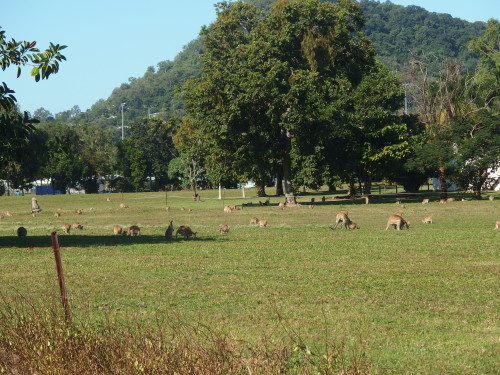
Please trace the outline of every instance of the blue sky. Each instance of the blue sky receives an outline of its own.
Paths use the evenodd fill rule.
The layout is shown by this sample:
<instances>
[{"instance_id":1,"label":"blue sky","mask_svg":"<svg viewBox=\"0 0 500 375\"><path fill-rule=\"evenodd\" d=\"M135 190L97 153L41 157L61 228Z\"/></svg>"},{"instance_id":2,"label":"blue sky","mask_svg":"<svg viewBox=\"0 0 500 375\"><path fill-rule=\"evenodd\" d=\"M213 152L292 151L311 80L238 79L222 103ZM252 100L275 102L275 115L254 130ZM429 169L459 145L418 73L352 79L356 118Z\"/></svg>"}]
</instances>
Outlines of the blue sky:
<instances>
[{"instance_id":1,"label":"blue sky","mask_svg":"<svg viewBox=\"0 0 500 375\"><path fill-rule=\"evenodd\" d=\"M145 0L141 1L119 0L48 0L44 2L32 0L14 1L2 0L0 26L6 33L7 39L26 40L37 40L37 47L44 48L51 42L69 46L64 53L68 60L62 64L58 74L37 83L29 75L29 69L25 69L20 78L16 79L16 70L12 68L0 72L0 80L14 90L22 110L33 112L42 107L54 114L70 109L77 104L83 112L100 99L107 99L113 90L132 77L141 77L149 66L154 66L161 61L173 60L186 44L196 38L202 26L214 22L216 15L213 0ZM491 18L500 18L500 0L391 0L394 4L419 6L433 12L444 13L470 21L486 21Z\"/></svg>"}]
</instances>

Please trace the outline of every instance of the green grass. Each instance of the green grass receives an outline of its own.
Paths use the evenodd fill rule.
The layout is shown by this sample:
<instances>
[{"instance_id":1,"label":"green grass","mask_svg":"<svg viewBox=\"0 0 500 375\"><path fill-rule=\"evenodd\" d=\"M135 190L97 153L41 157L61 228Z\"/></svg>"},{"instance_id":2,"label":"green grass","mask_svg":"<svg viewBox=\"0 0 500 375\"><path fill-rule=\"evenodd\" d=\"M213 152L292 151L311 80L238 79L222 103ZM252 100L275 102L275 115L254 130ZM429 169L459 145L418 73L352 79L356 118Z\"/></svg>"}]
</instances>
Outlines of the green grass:
<instances>
[{"instance_id":1,"label":"green grass","mask_svg":"<svg viewBox=\"0 0 500 375\"><path fill-rule=\"evenodd\" d=\"M347 353L363 354L375 373L394 374L496 374L500 364L500 230L493 230L496 220L500 220L499 199L422 205L419 199L403 199L405 207L394 205L394 199L373 199L368 206L362 201L320 201L323 191L298 198L304 205L280 210L276 205L283 198L271 197L271 207L259 207L257 197L241 198L241 190L225 190L223 201L216 199L217 191L201 191L202 202L192 202L190 192L56 196L39 196L38 201L44 211L35 218L29 214L31 197L0 197L0 214L10 209L14 216L0 219L0 291L5 301L17 301L19 296L35 300L47 295L58 295L50 232L58 231L69 298L74 320L87 320L96 324L110 316L125 324L153 325L157 319L175 315L186 321L201 322L249 342L256 342L263 337L298 338L319 353L324 354L326 342L342 343ZM197 240L167 242L163 236L170 219L175 226L188 225L199 234ZM329 230L340 209L347 209L352 220L360 224L361 230ZM387 217L399 210L410 223L410 230L385 230ZM141 226L141 237L112 236L113 224ZM76 222L84 224L84 230L61 235L60 224ZM223 212L224 204L250 203L254 204L229 214ZM269 226L264 228L248 225L252 216L268 220ZM15 238L15 230L22 225L28 229L28 238ZM219 224L229 224L231 228L228 234L218 234ZM421 218L433 215L434 224L422 224ZM308 207L311 196L317 198L312 210ZM52 215L60 207L63 216L57 218ZM123 201L129 205L129 210L117 206ZM84 215L76 215L76 209L84 209Z\"/></svg>"}]
</instances>

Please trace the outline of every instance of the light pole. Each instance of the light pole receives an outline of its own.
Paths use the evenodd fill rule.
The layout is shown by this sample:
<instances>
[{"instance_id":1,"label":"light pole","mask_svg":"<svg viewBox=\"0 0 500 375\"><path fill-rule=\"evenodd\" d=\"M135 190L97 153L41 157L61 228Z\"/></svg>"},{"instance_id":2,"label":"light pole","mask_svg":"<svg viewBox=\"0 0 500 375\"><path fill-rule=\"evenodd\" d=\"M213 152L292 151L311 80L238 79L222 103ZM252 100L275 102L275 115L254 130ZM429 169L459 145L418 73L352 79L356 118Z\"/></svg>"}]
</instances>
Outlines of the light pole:
<instances>
[{"instance_id":1,"label":"light pole","mask_svg":"<svg viewBox=\"0 0 500 375\"><path fill-rule=\"evenodd\" d=\"M408 109L407 92L407 86L411 84L409 83L405 83L404 85L403 83L405 95L404 98L404 113L405 115L408 114Z\"/></svg>"},{"instance_id":2,"label":"light pole","mask_svg":"<svg viewBox=\"0 0 500 375\"><path fill-rule=\"evenodd\" d=\"M122 126L121 131L122 129L122 134L121 138L123 141L124 137L124 107L126 103L121 103L121 108L122 122Z\"/></svg>"}]
</instances>

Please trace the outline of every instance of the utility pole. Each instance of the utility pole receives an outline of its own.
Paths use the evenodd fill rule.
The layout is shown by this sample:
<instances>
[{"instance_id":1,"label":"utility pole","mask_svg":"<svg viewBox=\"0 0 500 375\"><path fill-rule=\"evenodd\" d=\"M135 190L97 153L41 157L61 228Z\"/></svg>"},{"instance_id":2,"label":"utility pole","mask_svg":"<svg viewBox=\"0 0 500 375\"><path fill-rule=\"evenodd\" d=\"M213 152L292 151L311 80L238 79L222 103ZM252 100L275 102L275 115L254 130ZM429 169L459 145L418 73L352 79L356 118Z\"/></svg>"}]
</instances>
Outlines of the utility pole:
<instances>
[{"instance_id":1,"label":"utility pole","mask_svg":"<svg viewBox=\"0 0 500 375\"><path fill-rule=\"evenodd\" d=\"M404 98L404 114L408 114L408 108L407 91L407 87L409 84L410 83L405 83L404 85L403 83L405 95Z\"/></svg>"},{"instance_id":2,"label":"utility pole","mask_svg":"<svg viewBox=\"0 0 500 375\"><path fill-rule=\"evenodd\" d=\"M121 138L123 141L124 137L124 107L126 103L121 103L121 107L122 123L122 134Z\"/></svg>"}]
</instances>

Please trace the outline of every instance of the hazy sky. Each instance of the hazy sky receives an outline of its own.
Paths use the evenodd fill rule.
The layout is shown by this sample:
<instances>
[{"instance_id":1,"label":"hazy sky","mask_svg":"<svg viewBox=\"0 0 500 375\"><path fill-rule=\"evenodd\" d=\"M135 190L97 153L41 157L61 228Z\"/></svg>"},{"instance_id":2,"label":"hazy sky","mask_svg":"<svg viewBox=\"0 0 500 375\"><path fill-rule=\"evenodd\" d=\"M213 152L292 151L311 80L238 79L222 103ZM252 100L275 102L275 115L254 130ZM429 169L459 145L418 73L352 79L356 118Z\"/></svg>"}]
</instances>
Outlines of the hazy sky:
<instances>
[{"instance_id":1,"label":"hazy sky","mask_svg":"<svg viewBox=\"0 0 500 375\"><path fill-rule=\"evenodd\" d=\"M207 25L215 20L214 0L145 0L141 1L119 0L49 0L45 1L25 0L21 1L1 0L0 26L6 33L7 39L37 41L37 46L44 49L50 42L69 46L62 52L68 60L61 64L59 73L37 83L29 75L29 69L25 69L20 78L16 79L16 69L11 67L5 71L0 71L0 82L5 82L14 91L22 110L33 112L42 107L54 114L70 109L76 104L84 112L100 99L107 99L113 90L132 77L141 77L149 66L154 66L161 61L173 60L186 44L196 38L202 26ZM486 21L491 18L500 18L500 0L391 0L394 4L419 6L433 12L444 13L470 21Z\"/></svg>"}]
</instances>

